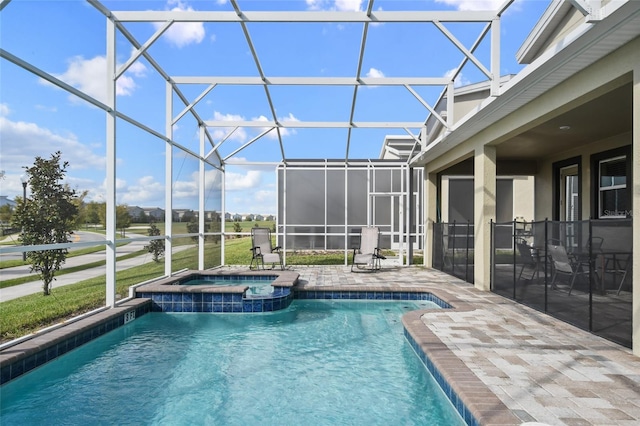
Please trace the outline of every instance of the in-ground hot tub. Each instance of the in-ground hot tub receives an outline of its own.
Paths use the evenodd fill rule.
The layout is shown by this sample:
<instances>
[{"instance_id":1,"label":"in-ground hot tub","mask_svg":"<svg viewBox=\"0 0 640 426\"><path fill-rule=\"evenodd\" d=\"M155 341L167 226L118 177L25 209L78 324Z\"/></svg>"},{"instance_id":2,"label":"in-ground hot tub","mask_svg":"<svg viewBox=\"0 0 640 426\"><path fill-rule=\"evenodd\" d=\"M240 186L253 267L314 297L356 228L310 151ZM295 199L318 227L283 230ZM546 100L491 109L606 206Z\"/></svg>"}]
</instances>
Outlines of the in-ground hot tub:
<instances>
[{"instance_id":1,"label":"in-ground hot tub","mask_svg":"<svg viewBox=\"0 0 640 426\"><path fill-rule=\"evenodd\" d=\"M292 287L297 284L299 273L291 271L237 271L213 270L209 271L186 271L164 279L135 288L135 297L152 299L152 310L158 312L234 312L238 313L257 312L269 312L287 308L293 299Z\"/></svg>"}]
</instances>

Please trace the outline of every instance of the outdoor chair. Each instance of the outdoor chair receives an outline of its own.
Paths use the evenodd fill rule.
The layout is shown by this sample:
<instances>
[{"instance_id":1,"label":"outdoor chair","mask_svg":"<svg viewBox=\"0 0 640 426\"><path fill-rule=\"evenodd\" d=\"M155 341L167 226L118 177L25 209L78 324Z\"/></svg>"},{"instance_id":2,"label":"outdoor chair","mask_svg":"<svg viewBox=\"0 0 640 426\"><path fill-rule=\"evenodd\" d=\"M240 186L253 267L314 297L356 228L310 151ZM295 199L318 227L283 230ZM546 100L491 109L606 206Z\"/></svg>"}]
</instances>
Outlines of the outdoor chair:
<instances>
[{"instance_id":1,"label":"outdoor chair","mask_svg":"<svg viewBox=\"0 0 640 426\"><path fill-rule=\"evenodd\" d=\"M550 259L553 271L552 273L551 288L553 289L557 289L555 283L559 274L570 276L570 281L568 294L570 295L576 279L578 275L588 274L588 272L583 269L582 263L568 256L565 246L558 240L549 240L547 244L547 255Z\"/></svg>"},{"instance_id":2,"label":"outdoor chair","mask_svg":"<svg viewBox=\"0 0 640 426\"><path fill-rule=\"evenodd\" d=\"M626 280L629 271L631 267L631 255L622 253L621 254L617 254L611 257L607 256L604 263L603 274L609 273L613 275L614 286L615 285L618 274L621 274L621 279L617 289L616 295L619 295Z\"/></svg>"},{"instance_id":3,"label":"outdoor chair","mask_svg":"<svg viewBox=\"0 0 640 426\"><path fill-rule=\"evenodd\" d=\"M531 276L528 280L533 280L534 277L538 278L539 276L540 267L537 256L536 249L528 245L523 239L522 241L516 243L516 245L522 264L518 278L518 282L521 278L525 268L531 269Z\"/></svg>"},{"instance_id":4,"label":"outdoor chair","mask_svg":"<svg viewBox=\"0 0 640 426\"><path fill-rule=\"evenodd\" d=\"M378 227L367 227L361 229L360 242L359 248L354 248L353 258L351 267L351 271L354 271L354 266L359 269L366 269L370 271L376 271L381 269L381 259L386 259L381 253L379 246L379 239L380 233Z\"/></svg>"},{"instance_id":5,"label":"outdoor chair","mask_svg":"<svg viewBox=\"0 0 640 426\"><path fill-rule=\"evenodd\" d=\"M272 269L274 269L276 264L280 264L280 269L284 269L282 258L281 247L279 246L273 247L270 229L268 228L253 227L251 231L252 243L251 251L252 253L252 257L250 265L250 269L257 269L260 267L264 270L264 264L272 264Z\"/></svg>"}]
</instances>

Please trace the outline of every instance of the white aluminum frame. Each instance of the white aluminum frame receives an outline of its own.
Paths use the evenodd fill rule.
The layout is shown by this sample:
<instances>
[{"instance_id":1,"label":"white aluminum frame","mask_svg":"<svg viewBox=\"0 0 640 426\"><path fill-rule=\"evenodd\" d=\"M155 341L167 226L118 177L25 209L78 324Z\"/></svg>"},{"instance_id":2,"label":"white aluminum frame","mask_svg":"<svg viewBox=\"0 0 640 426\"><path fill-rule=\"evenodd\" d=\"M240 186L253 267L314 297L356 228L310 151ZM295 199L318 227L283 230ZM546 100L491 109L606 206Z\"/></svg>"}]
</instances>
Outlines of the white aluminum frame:
<instances>
[{"instance_id":1,"label":"white aluminum frame","mask_svg":"<svg viewBox=\"0 0 640 426\"><path fill-rule=\"evenodd\" d=\"M165 142L165 216L166 226L165 275L171 275L172 248L173 164L173 149L177 148L199 161L200 185L198 210L200 215L198 265L204 267L204 176L206 164L224 173L226 164L237 164L233 157L271 131L277 131L283 165L290 160L286 154L282 140L281 128L347 128L344 162L346 176L350 160L350 148L352 130L361 128L404 129L415 141L411 154L403 165L408 171L411 159L421 155L426 138L426 120L421 122L354 121L358 91L362 86L390 86L405 87L425 108L425 117L431 114L449 129L453 122L453 102L448 102L446 120L414 90L413 86L442 86L443 90L438 101L446 96L453 100L454 80L469 60L491 81L491 96L500 95L499 79L500 17L514 0L507 0L495 11L374 11L374 0L368 0L365 11L243 11L238 0L230 0L234 11L111 11L98 0L86 0L106 18L106 36L107 98L104 103L58 79L5 50L0 48L0 57L103 110L106 117L106 234L105 243L106 249L107 307L116 305L116 186L116 119L121 119ZM261 66L260 55L253 42L248 24L257 22L266 23L362 23L363 29L355 75L342 77L326 77L266 76ZM149 48L162 37L171 26L179 22L226 22L240 25L257 70L258 77L224 76L172 76L167 74L149 52ZM362 76L363 58L367 49L367 37L369 24L390 23L432 23L462 53L461 63L449 78L420 76L373 78ZM116 84L119 77L140 58L144 58L166 82L166 110L165 133L161 134L117 109ZM348 86L354 88L348 115L343 121L279 121L276 115L277 108L270 94L271 86ZM259 85L263 87L271 116L269 122L239 121L204 121L196 110L200 101L219 85ZM199 126L199 152L194 152L173 140L173 126L189 113ZM268 127L266 131L223 158L218 148L240 127ZM442 24L447 22L468 23L486 23L476 42L468 49ZM125 27L128 22L158 22L162 25L142 44ZM116 69L116 37L118 33L125 37L135 49L121 67ZM490 30L491 55L488 67L474 56L475 51ZM180 85L205 84L209 85L195 99L189 100L180 89ZM210 127L235 128L220 140L213 140ZM225 182L223 177L222 188L222 255L224 260ZM185 105L176 115L173 110L174 95ZM584 5L584 12L589 12L585 0L571 0L576 6ZM0 12L10 4L10 0L0 0ZM24 251L26 248L2 249L2 251ZM407 202L412 194L405 194Z\"/></svg>"}]
</instances>

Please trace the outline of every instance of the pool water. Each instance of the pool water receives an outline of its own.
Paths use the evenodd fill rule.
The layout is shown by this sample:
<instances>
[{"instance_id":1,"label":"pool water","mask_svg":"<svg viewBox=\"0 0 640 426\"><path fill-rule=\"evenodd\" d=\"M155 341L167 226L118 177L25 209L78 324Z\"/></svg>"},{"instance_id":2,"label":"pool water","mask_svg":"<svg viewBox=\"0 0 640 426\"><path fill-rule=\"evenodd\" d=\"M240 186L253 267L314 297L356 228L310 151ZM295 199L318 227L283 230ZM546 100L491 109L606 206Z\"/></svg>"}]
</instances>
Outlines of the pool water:
<instances>
[{"instance_id":1,"label":"pool water","mask_svg":"<svg viewBox=\"0 0 640 426\"><path fill-rule=\"evenodd\" d=\"M235 279L231 278L221 279L217 279L204 278L198 279L194 278L186 281L181 281L175 284L184 285L219 285L223 286L256 285L271 285L273 280L255 279Z\"/></svg>"},{"instance_id":2,"label":"pool water","mask_svg":"<svg viewBox=\"0 0 640 426\"><path fill-rule=\"evenodd\" d=\"M275 278L266 279L263 277L254 278L246 277L238 278L240 277L208 277L206 278L194 278L176 283L180 285L205 285L228 286L247 286L249 287L246 292L247 295L270 295L273 291L272 283Z\"/></svg>"},{"instance_id":3,"label":"pool water","mask_svg":"<svg viewBox=\"0 0 640 426\"><path fill-rule=\"evenodd\" d=\"M150 313L79 348L3 386L0 391L1 424L164 424L285 425L391 424L414 425L460 425L464 423L404 338L401 317L404 312L425 306L434 307L430 302L342 301L295 300L287 310L255 315L227 314L180 314Z\"/></svg>"}]
</instances>

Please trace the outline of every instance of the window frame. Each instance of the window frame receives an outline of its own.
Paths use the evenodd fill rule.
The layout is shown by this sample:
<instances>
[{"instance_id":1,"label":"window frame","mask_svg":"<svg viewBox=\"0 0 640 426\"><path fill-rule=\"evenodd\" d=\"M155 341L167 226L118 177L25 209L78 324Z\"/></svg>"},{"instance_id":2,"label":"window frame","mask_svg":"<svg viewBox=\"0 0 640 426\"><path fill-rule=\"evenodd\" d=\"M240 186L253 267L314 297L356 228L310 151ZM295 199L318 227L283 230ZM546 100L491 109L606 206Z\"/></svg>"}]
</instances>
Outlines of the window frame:
<instances>
[{"instance_id":1,"label":"window frame","mask_svg":"<svg viewBox=\"0 0 640 426\"><path fill-rule=\"evenodd\" d=\"M633 206L633 201L631 198L631 187L630 182L633 182L631 163L631 146L625 146L621 147L591 155L591 177L592 187L591 192L592 196L591 203L591 217L603 220L612 219L614 220L627 218L632 210ZM615 185L608 187L602 192L601 179L601 171L600 167L603 162L616 160L624 158L626 182L624 185ZM626 195L628 205L622 210L622 214L614 215L601 215L602 197L603 192L611 190L619 190L623 189Z\"/></svg>"}]
</instances>

